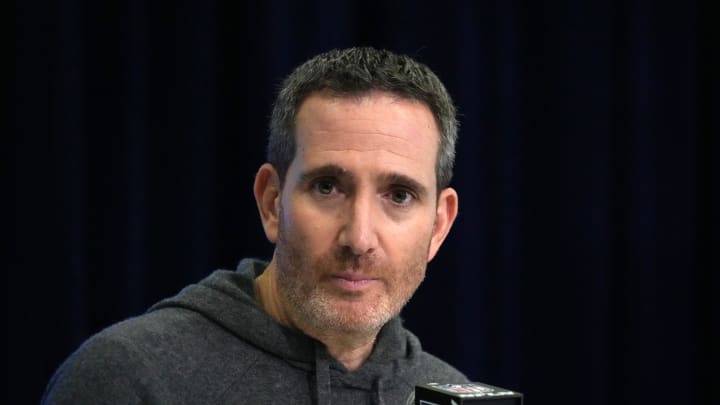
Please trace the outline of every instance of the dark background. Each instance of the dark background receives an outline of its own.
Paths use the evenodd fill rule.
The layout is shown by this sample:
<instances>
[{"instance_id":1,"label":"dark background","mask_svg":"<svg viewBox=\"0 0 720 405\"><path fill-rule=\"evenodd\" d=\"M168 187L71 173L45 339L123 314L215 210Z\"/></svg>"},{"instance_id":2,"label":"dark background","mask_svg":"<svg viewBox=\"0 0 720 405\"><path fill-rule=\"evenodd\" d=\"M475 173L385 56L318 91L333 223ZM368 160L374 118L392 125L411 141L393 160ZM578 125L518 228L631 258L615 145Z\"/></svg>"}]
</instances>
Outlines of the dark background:
<instances>
[{"instance_id":1,"label":"dark background","mask_svg":"<svg viewBox=\"0 0 720 405\"><path fill-rule=\"evenodd\" d=\"M251 191L253 175L262 161L270 107L279 82L294 66L320 51L355 45L372 45L410 54L435 69L460 107L461 130L454 184L460 195L460 214L449 239L429 268L428 279L403 314L409 327L421 337L425 348L454 364L474 380L523 391L529 404L717 404L719 396L711 387L718 362L718 194L720 186L718 171L718 14L710 1L360 1L64 1L16 1L7 8L11 58L2 64L11 68L9 121L14 133L4 151L11 176L3 191L11 231L5 283L4 332L9 338L10 397L21 403L36 403L54 369L89 335L114 322L135 314L217 268L232 268L242 256L270 257L272 247L263 236Z\"/></svg>"}]
</instances>

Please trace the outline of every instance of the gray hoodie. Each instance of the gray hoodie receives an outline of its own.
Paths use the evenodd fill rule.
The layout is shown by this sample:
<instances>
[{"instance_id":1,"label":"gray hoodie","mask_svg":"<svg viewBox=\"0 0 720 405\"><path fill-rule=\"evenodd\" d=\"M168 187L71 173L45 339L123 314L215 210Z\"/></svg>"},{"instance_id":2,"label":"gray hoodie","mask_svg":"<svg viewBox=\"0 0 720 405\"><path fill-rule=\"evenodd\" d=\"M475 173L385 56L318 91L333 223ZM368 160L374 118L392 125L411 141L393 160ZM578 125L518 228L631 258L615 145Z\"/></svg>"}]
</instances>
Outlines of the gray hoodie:
<instances>
[{"instance_id":1,"label":"gray hoodie","mask_svg":"<svg viewBox=\"0 0 720 405\"><path fill-rule=\"evenodd\" d=\"M218 270L199 283L188 286L174 297L159 302L142 315L116 324L91 337L61 365L49 383L43 398L45 404L317 404L406 404L416 384L431 382L452 383L467 382L466 377L446 363L423 351L417 338L403 327L400 318L392 319L379 333L373 352L360 368L351 372L329 355L323 344L301 333L278 324L260 307L254 296L253 279L263 272L267 263L245 258L235 271Z\"/></svg>"}]
</instances>

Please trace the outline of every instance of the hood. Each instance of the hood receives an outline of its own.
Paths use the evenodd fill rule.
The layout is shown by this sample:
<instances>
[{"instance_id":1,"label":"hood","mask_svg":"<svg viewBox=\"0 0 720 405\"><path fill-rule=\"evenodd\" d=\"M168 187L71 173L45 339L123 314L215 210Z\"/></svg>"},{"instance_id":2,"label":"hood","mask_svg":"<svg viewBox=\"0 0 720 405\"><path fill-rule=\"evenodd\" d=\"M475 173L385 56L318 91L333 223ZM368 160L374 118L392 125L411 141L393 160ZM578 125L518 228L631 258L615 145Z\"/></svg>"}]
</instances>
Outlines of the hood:
<instances>
[{"instance_id":1,"label":"hood","mask_svg":"<svg viewBox=\"0 0 720 405\"><path fill-rule=\"evenodd\" d=\"M280 325L266 313L256 300L253 280L265 270L268 263L253 259L245 259L240 262L236 271L218 270L200 282L187 287L174 297L166 299L151 307L149 311L173 307L183 308L197 312L264 352L283 359L293 366L315 374L317 404L329 403L331 382L330 370L337 370L333 374L341 385L374 392L375 403L382 403L381 390L399 384L407 384L404 375L419 366L421 350L418 338L402 327L401 319L396 317L386 324L379 333L372 353L360 368L351 372L329 355L323 344L297 331Z\"/></svg>"}]
</instances>

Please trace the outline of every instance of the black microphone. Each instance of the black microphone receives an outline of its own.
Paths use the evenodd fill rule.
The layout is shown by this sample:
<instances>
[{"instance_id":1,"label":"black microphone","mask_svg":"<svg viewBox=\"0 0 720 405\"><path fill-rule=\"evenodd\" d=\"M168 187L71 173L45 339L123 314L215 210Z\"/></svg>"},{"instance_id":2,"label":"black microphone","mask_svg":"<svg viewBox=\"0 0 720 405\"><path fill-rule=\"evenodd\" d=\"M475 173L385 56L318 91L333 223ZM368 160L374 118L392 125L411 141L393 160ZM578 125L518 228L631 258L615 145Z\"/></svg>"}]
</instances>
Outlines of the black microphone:
<instances>
[{"instance_id":1,"label":"black microphone","mask_svg":"<svg viewBox=\"0 0 720 405\"><path fill-rule=\"evenodd\" d=\"M483 383L474 382L470 383L450 384L432 383L417 385L415 389L414 402L415 405L522 405L523 401L523 395L521 393Z\"/></svg>"}]
</instances>

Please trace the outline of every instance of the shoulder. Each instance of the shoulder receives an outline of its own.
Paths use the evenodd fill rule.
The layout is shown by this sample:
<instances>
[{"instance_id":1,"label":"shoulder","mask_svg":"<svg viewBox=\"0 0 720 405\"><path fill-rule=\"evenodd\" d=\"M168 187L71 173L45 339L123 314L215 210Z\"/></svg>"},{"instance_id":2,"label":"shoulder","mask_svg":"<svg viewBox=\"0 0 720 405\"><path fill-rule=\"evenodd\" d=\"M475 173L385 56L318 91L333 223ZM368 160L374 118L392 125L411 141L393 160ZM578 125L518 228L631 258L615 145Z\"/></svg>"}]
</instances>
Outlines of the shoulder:
<instances>
[{"instance_id":1,"label":"shoulder","mask_svg":"<svg viewBox=\"0 0 720 405\"><path fill-rule=\"evenodd\" d=\"M422 383L432 382L445 383L458 383L469 382L468 378L461 372L446 362L431 354L424 351L420 353L419 360L417 367L417 374Z\"/></svg>"},{"instance_id":2,"label":"shoulder","mask_svg":"<svg viewBox=\"0 0 720 405\"><path fill-rule=\"evenodd\" d=\"M50 404L77 403L144 403L148 402L183 403L187 395L201 394L206 398L211 398L254 361L257 354L250 346L198 313L180 308L165 308L117 323L96 334L83 343L58 369L48 385L43 402ZM211 381L206 384L199 384L199 380Z\"/></svg>"},{"instance_id":3,"label":"shoulder","mask_svg":"<svg viewBox=\"0 0 720 405\"><path fill-rule=\"evenodd\" d=\"M49 404L65 404L76 403L81 404L98 402L103 403L119 402L130 403L141 403L143 394L141 387L154 378L152 370L146 366L145 362L134 346L118 335L106 330L92 337L85 342L72 354L65 361L58 369L48 385L42 402Z\"/></svg>"}]
</instances>

